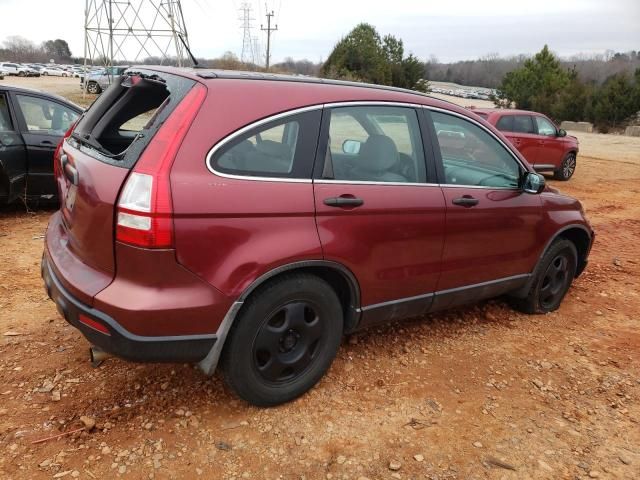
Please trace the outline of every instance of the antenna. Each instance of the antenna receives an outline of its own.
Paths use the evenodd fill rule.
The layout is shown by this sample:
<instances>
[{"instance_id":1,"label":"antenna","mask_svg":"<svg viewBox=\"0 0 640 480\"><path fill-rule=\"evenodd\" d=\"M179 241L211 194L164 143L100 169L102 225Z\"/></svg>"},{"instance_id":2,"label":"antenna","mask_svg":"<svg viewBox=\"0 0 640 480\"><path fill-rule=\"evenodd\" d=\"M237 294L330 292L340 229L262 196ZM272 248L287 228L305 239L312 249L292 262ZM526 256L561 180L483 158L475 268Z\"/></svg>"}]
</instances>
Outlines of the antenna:
<instances>
[{"instance_id":1,"label":"antenna","mask_svg":"<svg viewBox=\"0 0 640 480\"><path fill-rule=\"evenodd\" d=\"M251 22L256 19L251 16L251 5L247 2L243 2L240 7L241 17L238 19L242 22L241 27L243 31L243 42L241 56L240 58L243 63L248 64L246 63L256 64L256 54L252 37L252 27Z\"/></svg>"},{"instance_id":2,"label":"antenna","mask_svg":"<svg viewBox=\"0 0 640 480\"><path fill-rule=\"evenodd\" d=\"M148 59L158 59L160 64L176 62L181 67L187 58L189 42L180 0L85 0L85 43L84 47L85 67L88 61L92 64L101 64L105 66L112 66L119 61L139 62Z\"/></svg>"},{"instance_id":3,"label":"antenna","mask_svg":"<svg viewBox=\"0 0 640 480\"><path fill-rule=\"evenodd\" d=\"M267 21L267 28L265 28L261 24L261 30L267 32L267 39L266 62L266 70L269 70L270 65L271 47L271 43L270 41L271 37L271 33L278 30L278 26L271 27L271 18L275 15L273 11L266 13Z\"/></svg>"}]
</instances>

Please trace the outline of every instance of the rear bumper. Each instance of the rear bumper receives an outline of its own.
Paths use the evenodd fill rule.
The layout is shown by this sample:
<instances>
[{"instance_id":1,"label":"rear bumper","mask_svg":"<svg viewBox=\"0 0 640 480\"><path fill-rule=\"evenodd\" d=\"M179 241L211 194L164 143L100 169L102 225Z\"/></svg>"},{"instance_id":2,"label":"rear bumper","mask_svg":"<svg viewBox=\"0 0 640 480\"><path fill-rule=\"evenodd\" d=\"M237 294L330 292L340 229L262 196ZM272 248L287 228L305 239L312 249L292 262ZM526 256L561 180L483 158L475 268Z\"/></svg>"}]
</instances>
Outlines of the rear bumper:
<instances>
[{"instance_id":1,"label":"rear bumper","mask_svg":"<svg viewBox=\"0 0 640 480\"><path fill-rule=\"evenodd\" d=\"M140 362L194 362L202 360L209 352L217 341L216 334L168 336L143 336L132 333L127 330L114 319L102 312L83 303L77 299L64 288L51 267L46 250L41 263L41 272L48 295L56 304L58 310L65 320L80 331L91 343L114 355L128 360Z\"/></svg>"}]
</instances>

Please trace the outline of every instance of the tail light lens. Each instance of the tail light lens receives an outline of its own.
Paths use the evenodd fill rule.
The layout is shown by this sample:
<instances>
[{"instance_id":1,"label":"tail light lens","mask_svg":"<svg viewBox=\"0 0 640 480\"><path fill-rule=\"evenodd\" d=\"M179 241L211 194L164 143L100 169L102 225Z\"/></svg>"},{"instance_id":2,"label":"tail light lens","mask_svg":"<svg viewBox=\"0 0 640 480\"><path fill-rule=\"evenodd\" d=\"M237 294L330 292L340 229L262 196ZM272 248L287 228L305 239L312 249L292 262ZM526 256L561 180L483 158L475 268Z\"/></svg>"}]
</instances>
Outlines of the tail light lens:
<instances>
[{"instance_id":1,"label":"tail light lens","mask_svg":"<svg viewBox=\"0 0 640 480\"><path fill-rule=\"evenodd\" d=\"M116 228L116 240L128 244L145 248L170 248L174 247L173 236L173 214L170 183L170 171L180 146L206 95L206 88L197 83L189 92L171 114L150 142L127 179L118 201Z\"/></svg>"}]
</instances>

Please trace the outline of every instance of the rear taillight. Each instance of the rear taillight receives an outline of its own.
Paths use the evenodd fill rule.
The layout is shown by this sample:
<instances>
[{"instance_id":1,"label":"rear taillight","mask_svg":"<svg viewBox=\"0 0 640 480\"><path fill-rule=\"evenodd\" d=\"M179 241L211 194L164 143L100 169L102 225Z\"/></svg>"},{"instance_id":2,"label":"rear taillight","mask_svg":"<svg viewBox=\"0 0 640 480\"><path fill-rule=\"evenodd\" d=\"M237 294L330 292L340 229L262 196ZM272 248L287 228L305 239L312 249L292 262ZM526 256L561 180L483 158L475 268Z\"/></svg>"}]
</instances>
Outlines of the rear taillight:
<instances>
[{"instance_id":1,"label":"rear taillight","mask_svg":"<svg viewBox=\"0 0 640 480\"><path fill-rule=\"evenodd\" d=\"M169 175L174 160L181 144L206 95L206 88L197 83L174 110L150 142L128 177L118 200L116 226L116 240L124 243L146 248L173 248L173 214Z\"/></svg>"}]
</instances>

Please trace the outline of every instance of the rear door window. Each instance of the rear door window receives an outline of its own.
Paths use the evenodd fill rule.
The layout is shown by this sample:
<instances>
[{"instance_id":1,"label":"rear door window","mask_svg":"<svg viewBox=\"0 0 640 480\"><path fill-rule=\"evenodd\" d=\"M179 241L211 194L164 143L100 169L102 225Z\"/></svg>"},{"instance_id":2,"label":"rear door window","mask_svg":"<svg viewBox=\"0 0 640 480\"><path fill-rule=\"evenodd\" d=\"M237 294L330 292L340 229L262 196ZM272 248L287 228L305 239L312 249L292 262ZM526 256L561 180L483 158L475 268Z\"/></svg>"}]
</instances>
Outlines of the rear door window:
<instances>
[{"instance_id":1,"label":"rear door window","mask_svg":"<svg viewBox=\"0 0 640 480\"><path fill-rule=\"evenodd\" d=\"M499 130L509 132L513 132L513 118L515 118L511 115L507 115L500 117L498 121L496 126Z\"/></svg>"},{"instance_id":2,"label":"rear door window","mask_svg":"<svg viewBox=\"0 0 640 480\"><path fill-rule=\"evenodd\" d=\"M63 135L69 128L79 117L78 113L61 104L47 99L25 95L16 95L19 107L25 120L26 128L29 133L39 133L51 135Z\"/></svg>"},{"instance_id":3,"label":"rear door window","mask_svg":"<svg viewBox=\"0 0 640 480\"><path fill-rule=\"evenodd\" d=\"M513 132L521 133L534 134L535 132L534 126L533 124L532 117L528 115L513 115Z\"/></svg>"},{"instance_id":4,"label":"rear door window","mask_svg":"<svg viewBox=\"0 0 640 480\"><path fill-rule=\"evenodd\" d=\"M210 168L219 173L237 176L279 178L310 179L318 136L321 110L291 115L256 127L248 126L246 131L214 149L209 161Z\"/></svg>"}]
</instances>

